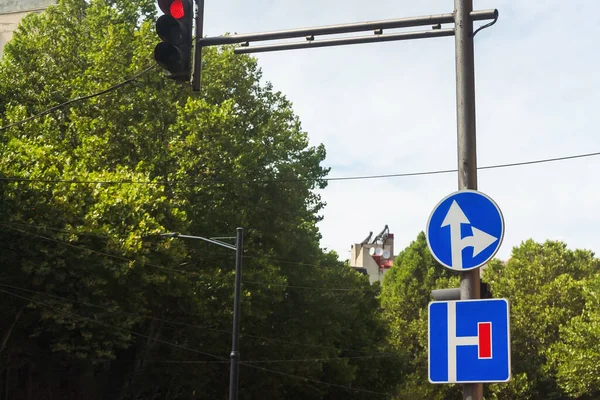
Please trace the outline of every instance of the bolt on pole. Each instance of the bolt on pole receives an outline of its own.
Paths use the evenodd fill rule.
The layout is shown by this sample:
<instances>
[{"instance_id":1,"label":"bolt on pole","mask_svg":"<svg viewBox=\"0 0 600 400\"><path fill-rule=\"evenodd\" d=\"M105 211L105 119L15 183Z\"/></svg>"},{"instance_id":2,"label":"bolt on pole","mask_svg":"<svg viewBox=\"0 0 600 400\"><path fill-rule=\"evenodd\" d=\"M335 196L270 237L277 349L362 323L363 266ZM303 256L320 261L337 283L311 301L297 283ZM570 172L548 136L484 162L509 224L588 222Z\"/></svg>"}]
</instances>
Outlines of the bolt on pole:
<instances>
[{"instance_id":1,"label":"bolt on pole","mask_svg":"<svg viewBox=\"0 0 600 400\"><path fill-rule=\"evenodd\" d=\"M474 57L473 28L473 21L470 15L473 8L473 0L455 0L455 47L456 83L457 133L458 169L458 189L477 189L476 121L475 102ZM461 272L460 299L480 299L480 272L478 268L467 272ZM483 385L479 383L463 384L463 400L483 400Z\"/></svg>"}]
</instances>

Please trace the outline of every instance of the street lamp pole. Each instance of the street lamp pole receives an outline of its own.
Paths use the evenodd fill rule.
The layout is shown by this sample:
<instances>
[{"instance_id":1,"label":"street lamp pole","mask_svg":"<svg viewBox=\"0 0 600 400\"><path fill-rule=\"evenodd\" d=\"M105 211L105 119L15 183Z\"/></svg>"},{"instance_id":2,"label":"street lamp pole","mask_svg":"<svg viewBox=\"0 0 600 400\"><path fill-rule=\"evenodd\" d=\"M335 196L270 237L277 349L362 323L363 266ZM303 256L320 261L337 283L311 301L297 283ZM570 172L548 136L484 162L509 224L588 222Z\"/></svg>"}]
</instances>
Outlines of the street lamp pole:
<instances>
[{"instance_id":1,"label":"street lamp pole","mask_svg":"<svg viewBox=\"0 0 600 400\"><path fill-rule=\"evenodd\" d=\"M235 277L234 294L233 317L232 342L232 350L230 356L230 373L229 400L238 400L239 378L239 336L240 314L241 280L242 266L243 246L244 232L243 228L239 227L236 230L236 245L234 246L219 240L197 236L183 235L176 233L164 233L159 235L162 236L177 238L183 238L200 240L226 248L232 250L236 251Z\"/></svg>"},{"instance_id":2,"label":"street lamp pole","mask_svg":"<svg viewBox=\"0 0 600 400\"><path fill-rule=\"evenodd\" d=\"M243 228L238 227L236 231L236 254L235 277L233 316L232 349L230 356L231 361L230 366L230 381L229 400L237 400L238 396L239 372L239 335L240 313L240 302L241 282L242 262L243 240Z\"/></svg>"}]
</instances>

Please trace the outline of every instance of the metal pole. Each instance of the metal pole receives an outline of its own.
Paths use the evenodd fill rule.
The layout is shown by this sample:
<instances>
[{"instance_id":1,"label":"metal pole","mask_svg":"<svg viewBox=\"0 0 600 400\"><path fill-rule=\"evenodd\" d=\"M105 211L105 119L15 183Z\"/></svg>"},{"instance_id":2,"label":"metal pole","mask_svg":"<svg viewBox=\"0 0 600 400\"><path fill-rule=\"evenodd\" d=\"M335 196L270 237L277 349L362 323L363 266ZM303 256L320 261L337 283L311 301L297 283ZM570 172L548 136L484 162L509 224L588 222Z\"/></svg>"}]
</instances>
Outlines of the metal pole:
<instances>
[{"instance_id":1,"label":"metal pole","mask_svg":"<svg viewBox=\"0 0 600 400\"><path fill-rule=\"evenodd\" d=\"M202 54L202 45L199 40L203 37L203 28L204 6L204 0L196 0L197 10L196 18L194 54L194 67L192 81L192 90L198 92L201 88Z\"/></svg>"},{"instance_id":2,"label":"metal pole","mask_svg":"<svg viewBox=\"0 0 600 400\"><path fill-rule=\"evenodd\" d=\"M435 15L376 21L334 25L266 32L199 38L200 43L204 46L210 46L250 42L275 40L296 38L301 37L353 33L365 31L385 30L401 28L442 24L448 24L454 22L454 16L452 13ZM494 9L488 10L476 11L471 14L472 21L492 19L496 16L497 11Z\"/></svg>"},{"instance_id":3,"label":"metal pole","mask_svg":"<svg viewBox=\"0 0 600 400\"><path fill-rule=\"evenodd\" d=\"M473 0L455 0L455 44L456 78L457 124L458 174L458 189L477 189L476 129L475 96L474 65L473 20L470 14L473 8ZM461 299L480 299L480 272L478 268L473 270L461 273L460 294ZM480 382L472 384L463 384L463 400L483 400L483 386Z\"/></svg>"},{"instance_id":4,"label":"metal pole","mask_svg":"<svg viewBox=\"0 0 600 400\"><path fill-rule=\"evenodd\" d=\"M288 50L335 46L367 43L382 42L405 40L452 36L455 29L449 28L447 29L440 29L424 31L408 32L393 34L376 34L368 36L358 36L339 39L311 40L307 40L303 42L283 43L259 46L241 47L234 49L234 54L242 54Z\"/></svg>"},{"instance_id":5,"label":"metal pole","mask_svg":"<svg viewBox=\"0 0 600 400\"><path fill-rule=\"evenodd\" d=\"M236 254L235 279L233 318L232 349L230 357L231 361L230 370L230 383L229 400L238 400L239 364L239 350L238 346L239 340L240 305L241 280L243 245L243 228L238 227L236 231Z\"/></svg>"},{"instance_id":6,"label":"metal pole","mask_svg":"<svg viewBox=\"0 0 600 400\"><path fill-rule=\"evenodd\" d=\"M233 250L236 250L236 247L232 245L216 240L209 239L204 237L198 236L185 235L174 232L170 233L163 233L159 235L162 236L178 238L183 238L200 240L213 244L226 248Z\"/></svg>"}]
</instances>

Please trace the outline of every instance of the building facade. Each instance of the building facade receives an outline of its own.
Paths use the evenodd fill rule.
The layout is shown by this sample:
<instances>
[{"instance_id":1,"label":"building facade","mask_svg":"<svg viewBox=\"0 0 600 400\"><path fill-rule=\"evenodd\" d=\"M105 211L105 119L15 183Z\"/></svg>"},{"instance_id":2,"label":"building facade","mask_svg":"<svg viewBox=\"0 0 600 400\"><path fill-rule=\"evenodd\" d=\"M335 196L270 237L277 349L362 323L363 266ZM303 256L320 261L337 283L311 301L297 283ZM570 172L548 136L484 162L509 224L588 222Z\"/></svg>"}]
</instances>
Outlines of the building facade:
<instances>
[{"instance_id":1,"label":"building facade","mask_svg":"<svg viewBox=\"0 0 600 400\"><path fill-rule=\"evenodd\" d=\"M2 55L4 46L12 37L13 32L17 29L19 23L23 17L32 12L41 12L46 9L49 5L55 4L56 0L0 0L0 58Z\"/></svg>"},{"instance_id":2,"label":"building facade","mask_svg":"<svg viewBox=\"0 0 600 400\"><path fill-rule=\"evenodd\" d=\"M387 224L382 231L376 236L372 237L373 232L370 232L369 236L364 240L351 246L351 250L350 265L359 271L369 276L370 283L378 281L382 281L384 275L392 267L395 256L394 253L394 235L390 233Z\"/></svg>"}]
</instances>

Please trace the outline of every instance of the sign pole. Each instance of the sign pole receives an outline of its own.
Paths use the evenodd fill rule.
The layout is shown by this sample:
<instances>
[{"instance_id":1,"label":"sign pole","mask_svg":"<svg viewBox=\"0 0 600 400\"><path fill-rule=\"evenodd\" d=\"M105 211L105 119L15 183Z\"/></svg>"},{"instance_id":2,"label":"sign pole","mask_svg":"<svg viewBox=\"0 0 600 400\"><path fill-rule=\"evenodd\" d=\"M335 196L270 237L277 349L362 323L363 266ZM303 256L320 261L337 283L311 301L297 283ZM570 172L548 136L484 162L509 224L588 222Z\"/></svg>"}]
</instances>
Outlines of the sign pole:
<instances>
[{"instance_id":1,"label":"sign pole","mask_svg":"<svg viewBox=\"0 0 600 400\"><path fill-rule=\"evenodd\" d=\"M473 0L455 0L455 47L456 81L457 125L458 179L458 190L467 189L477 190L476 122L475 103L474 60L473 21L470 15L473 9ZM478 268L461 273L460 296L462 300L480 298L480 272ZM483 383L471 383L463 385L463 400L483 400Z\"/></svg>"}]
</instances>

